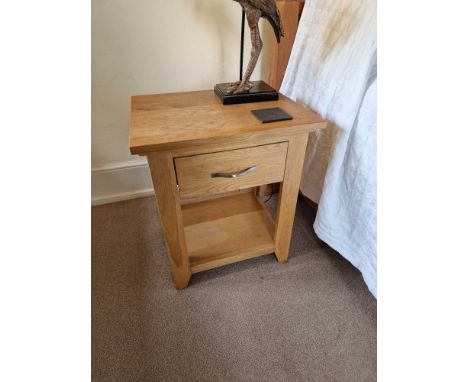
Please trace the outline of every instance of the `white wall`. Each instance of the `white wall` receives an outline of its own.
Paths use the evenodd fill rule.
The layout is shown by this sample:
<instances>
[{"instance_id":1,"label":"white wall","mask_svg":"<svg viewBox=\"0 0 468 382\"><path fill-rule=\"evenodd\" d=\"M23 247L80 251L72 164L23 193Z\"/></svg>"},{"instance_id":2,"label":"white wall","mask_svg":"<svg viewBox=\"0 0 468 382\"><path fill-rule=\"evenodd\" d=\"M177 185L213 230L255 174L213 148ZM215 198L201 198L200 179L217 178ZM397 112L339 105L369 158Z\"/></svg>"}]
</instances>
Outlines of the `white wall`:
<instances>
[{"instance_id":1,"label":"white wall","mask_svg":"<svg viewBox=\"0 0 468 382\"><path fill-rule=\"evenodd\" d=\"M93 205L151 194L152 187L145 158L130 155L128 147L128 132L130 113L130 99L131 95L209 89L219 82L238 80L239 48L241 9L239 4L231 0L92 0L92 193ZM265 62L261 59L252 79L266 78L259 71L265 72ZM247 62L250 52L250 40L247 27L245 56Z\"/></svg>"}]
</instances>

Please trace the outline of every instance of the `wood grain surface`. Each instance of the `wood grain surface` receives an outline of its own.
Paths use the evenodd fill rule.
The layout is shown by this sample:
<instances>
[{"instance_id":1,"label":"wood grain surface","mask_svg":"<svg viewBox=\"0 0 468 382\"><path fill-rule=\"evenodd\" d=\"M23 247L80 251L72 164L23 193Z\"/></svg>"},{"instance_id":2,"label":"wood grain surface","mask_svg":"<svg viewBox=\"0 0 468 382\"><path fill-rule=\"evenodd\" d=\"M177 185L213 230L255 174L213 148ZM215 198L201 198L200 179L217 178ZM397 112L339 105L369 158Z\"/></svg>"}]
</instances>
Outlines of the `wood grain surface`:
<instances>
[{"instance_id":1,"label":"wood grain surface","mask_svg":"<svg viewBox=\"0 0 468 382\"><path fill-rule=\"evenodd\" d=\"M258 146L236 150L184 157L175 159L175 165L180 194L182 198L194 197L243 189L270 183L283 181L285 163L288 146L287 142ZM224 178L220 177L214 178L210 175L217 172L228 173L237 173L254 166L257 170L240 178Z\"/></svg>"},{"instance_id":2,"label":"wood grain surface","mask_svg":"<svg viewBox=\"0 0 468 382\"><path fill-rule=\"evenodd\" d=\"M227 143L234 137L253 135L258 138L267 136L271 134L298 134L324 127L322 118L314 112L282 95L278 101L265 102L224 106L212 90L205 91L138 96L132 97L129 145L132 153L142 155L152 151L171 150L190 147L194 145L217 144ZM280 107L293 116L293 120L263 124L252 115L251 110Z\"/></svg>"},{"instance_id":3,"label":"wood grain surface","mask_svg":"<svg viewBox=\"0 0 468 382\"><path fill-rule=\"evenodd\" d=\"M223 106L212 91L195 92L132 97L132 114L130 132L130 146L132 153L147 155L167 244L174 282L178 290L187 287L192 273L198 272L274 252L279 262L287 262L302 169L309 133L325 127L327 123L315 113L283 96L276 102ZM280 194L275 221L256 194L258 185L280 182ZM251 114L249 110L279 106L293 116L293 120L266 124L262 124ZM237 173L256 165L256 171L239 178L212 178L212 173Z\"/></svg>"},{"instance_id":4,"label":"wood grain surface","mask_svg":"<svg viewBox=\"0 0 468 382\"><path fill-rule=\"evenodd\" d=\"M290 243L296 208L300 182L301 180L302 170L307 144L308 134L303 134L305 135L290 137L288 155L287 157L284 181L280 184L279 201L276 215L275 246L276 248L275 253L279 262L285 262L288 258Z\"/></svg>"},{"instance_id":5,"label":"wood grain surface","mask_svg":"<svg viewBox=\"0 0 468 382\"><path fill-rule=\"evenodd\" d=\"M274 240L274 221L263 204L253 193L249 192L208 201L186 205L182 209L184 225L191 270L194 273L206 270L262 255L273 253L275 249Z\"/></svg>"},{"instance_id":6,"label":"wood grain surface","mask_svg":"<svg viewBox=\"0 0 468 382\"><path fill-rule=\"evenodd\" d=\"M279 90L281 86L289 60L296 35L303 3L298 0L277 0L276 4L280 12L284 31L284 36L279 43L279 45L275 39L271 39L268 49L269 54L268 57L269 68L268 79L268 84L275 89Z\"/></svg>"},{"instance_id":7,"label":"wood grain surface","mask_svg":"<svg viewBox=\"0 0 468 382\"><path fill-rule=\"evenodd\" d=\"M173 159L171 154L167 152L157 152L148 155L148 160L155 191L159 213L163 227L174 281L177 289L187 288L191 275L190 267L188 259L186 242L183 227L181 207L180 200L177 196L176 181L173 165Z\"/></svg>"}]
</instances>

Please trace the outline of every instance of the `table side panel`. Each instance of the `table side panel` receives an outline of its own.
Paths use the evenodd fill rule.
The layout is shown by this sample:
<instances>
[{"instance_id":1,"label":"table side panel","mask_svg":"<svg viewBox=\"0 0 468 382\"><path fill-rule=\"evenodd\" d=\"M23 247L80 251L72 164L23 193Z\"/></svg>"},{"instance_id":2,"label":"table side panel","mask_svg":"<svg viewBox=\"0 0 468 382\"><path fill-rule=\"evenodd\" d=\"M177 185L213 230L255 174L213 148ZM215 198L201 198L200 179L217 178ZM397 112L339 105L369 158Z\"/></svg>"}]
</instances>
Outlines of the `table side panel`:
<instances>
[{"instance_id":1,"label":"table side panel","mask_svg":"<svg viewBox=\"0 0 468 382\"><path fill-rule=\"evenodd\" d=\"M308 134L301 136L295 136L290 139L285 171L284 181L281 183L280 188L276 218L275 241L275 253L279 262L286 262L288 258L293 225L295 216L297 201L302 173L303 165L307 144Z\"/></svg>"},{"instance_id":2,"label":"table side panel","mask_svg":"<svg viewBox=\"0 0 468 382\"><path fill-rule=\"evenodd\" d=\"M177 194L175 173L173 165L173 158L171 154L167 152L149 153L148 161L154 186L159 213L165 236L174 281L176 288L181 289L187 287L191 276L188 254L183 226L182 214L180 200Z\"/></svg>"}]
</instances>

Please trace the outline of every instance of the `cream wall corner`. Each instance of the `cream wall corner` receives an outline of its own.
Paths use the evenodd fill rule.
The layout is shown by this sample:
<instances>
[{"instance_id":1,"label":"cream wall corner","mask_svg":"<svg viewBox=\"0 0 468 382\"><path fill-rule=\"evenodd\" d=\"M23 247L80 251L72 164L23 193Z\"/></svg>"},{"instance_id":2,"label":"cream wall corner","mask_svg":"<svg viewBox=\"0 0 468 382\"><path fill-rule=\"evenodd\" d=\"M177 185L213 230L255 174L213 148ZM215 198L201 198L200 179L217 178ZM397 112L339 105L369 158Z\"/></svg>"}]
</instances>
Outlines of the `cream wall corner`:
<instances>
[{"instance_id":1,"label":"cream wall corner","mask_svg":"<svg viewBox=\"0 0 468 382\"><path fill-rule=\"evenodd\" d=\"M113 163L112 165L96 167L92 169L92 205L94 206L142 197L154 195L154 191L148 166L146 161L139 162L133 161Z\"/></svg>"},{"instance_id":2,"label":"cream wall corner","mask_svg":"<svg viewBox=\"0 0 468 382\"><path fill-rule=\"evenodd\" d=\"M145 158L132 156L128 148L128 130L130 115L130 99L132 95L208 89L212 89L215 83L235 80L238 76L240 21L241 9L235 1L228 0L92 0L92 201L94 205L128 199L152 194L152 186ZM267 77L259 73L266 67L261 60L253 76L254 80ZM246 63L250 52L250 43L247 38L245 49Z\"/></svg>"}]
</instances>

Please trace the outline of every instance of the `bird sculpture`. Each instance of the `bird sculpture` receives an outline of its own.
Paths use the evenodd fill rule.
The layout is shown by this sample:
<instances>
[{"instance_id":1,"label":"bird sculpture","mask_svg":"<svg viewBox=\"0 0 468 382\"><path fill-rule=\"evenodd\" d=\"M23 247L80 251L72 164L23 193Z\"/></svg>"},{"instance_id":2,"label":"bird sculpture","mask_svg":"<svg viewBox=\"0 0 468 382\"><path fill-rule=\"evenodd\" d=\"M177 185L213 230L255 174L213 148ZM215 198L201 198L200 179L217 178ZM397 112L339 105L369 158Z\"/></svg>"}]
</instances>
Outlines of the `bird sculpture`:
<instances>
[{"instance_id":1,"label":"bird sculpture","mask_svg":"<svg viewBox=\"0 0 468 382\"><path fill-rule=\"evenodd\" d=\"M255 68L263 46L263 43L260 34L258 23L261 17L266 18L272 26L278 43L284 35L280 14L276 4L275 0L233 0L239 3L245 12L248 24L250 29L252 46L250 60L244 76L242 80L231 84L227 91L230 94L236 94L249 91L252 87L252 83L250 82L250 78Z\"/></svg>"}]
</instances>

